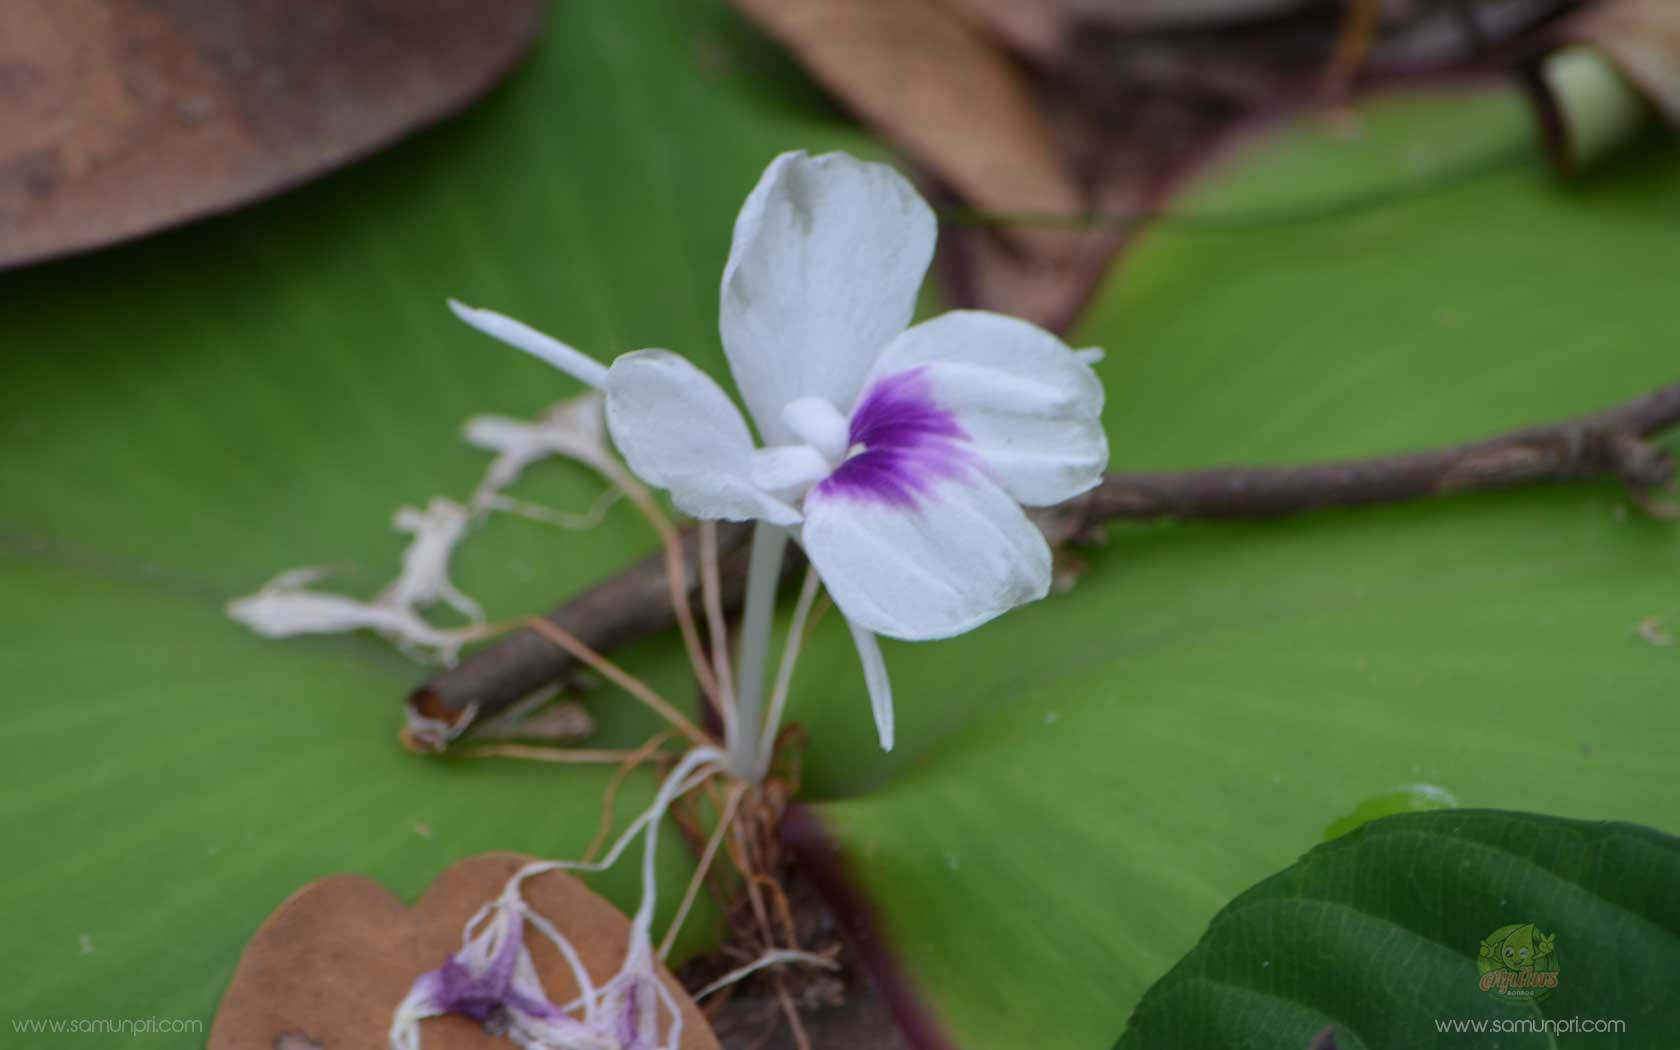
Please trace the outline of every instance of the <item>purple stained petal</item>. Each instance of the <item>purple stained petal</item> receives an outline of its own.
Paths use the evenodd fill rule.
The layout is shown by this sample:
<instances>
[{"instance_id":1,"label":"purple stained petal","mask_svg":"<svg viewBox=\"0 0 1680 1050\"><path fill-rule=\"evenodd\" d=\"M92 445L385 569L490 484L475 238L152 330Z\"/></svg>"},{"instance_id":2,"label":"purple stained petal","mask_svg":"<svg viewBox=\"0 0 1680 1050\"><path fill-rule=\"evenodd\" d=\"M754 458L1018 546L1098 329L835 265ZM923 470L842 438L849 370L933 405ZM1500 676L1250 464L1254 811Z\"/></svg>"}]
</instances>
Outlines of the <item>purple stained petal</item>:
<instances>
[{"instance_id":1,"label":"purple stained petal","mask_svg":"<svg viewBox=\"0 0 1680 1050\"><path fill-rule=\"evenodd\" d=\"M427 997L440 1012L461 1014L480 1022L486 1021L504 1007L538 1018L550 1018L558 1015L558 1009L545 1000L525 995L514 988L514 977L523 945L522 924L504 934L495 954L481 972L473 973L473 967L461 959L462 953L448 957L441 967L422 976L418 982L427 986Z\"/></svg>"},{"instance_id":2,"label":"purple stained petal","mask_svg":"<svg viewBox=\"0 0 1680 1050\"><path fill-rule=\"evenodd\" d=\"M478 1021L485 1021L500 1007L511 990L512 979L521 940L514 932L502 937L502 943L483 971L476 974L454 954L446 959L441 967L428 976L435 976L436 988L433 1001L438 1008L446 1012L462 1014Z\"/></svg>"},{"instance_id":3,"label":"purple stained petal","mask_svg":"<svg viewBox=\"0 0 1680 1050\"><path fill-rule=\"evenodd\" d=\"M619 1040L624 1047L641 1047L640 1028L639 1018L642 1007L641 1000L642 988L640 980L632 978L625 993L621 1012L617 1020L617 1032Z\"/></svg>"},{"instance_id":4,"label":"purple stained petal","mask_svg":"<svg viewBox=\"0 0 1680 1050\"><path fill-rule=\"evenodd\" d=\"M851 415L849 440L853 446L863 445L863 450L847 459L814 490L823 496L879 503L914 510L938 482L962 477L975 464L966 433L950 412L940 407L934 399L931 382L923 367L878 378L864 393Z\"/></svg>"}]
</instances>

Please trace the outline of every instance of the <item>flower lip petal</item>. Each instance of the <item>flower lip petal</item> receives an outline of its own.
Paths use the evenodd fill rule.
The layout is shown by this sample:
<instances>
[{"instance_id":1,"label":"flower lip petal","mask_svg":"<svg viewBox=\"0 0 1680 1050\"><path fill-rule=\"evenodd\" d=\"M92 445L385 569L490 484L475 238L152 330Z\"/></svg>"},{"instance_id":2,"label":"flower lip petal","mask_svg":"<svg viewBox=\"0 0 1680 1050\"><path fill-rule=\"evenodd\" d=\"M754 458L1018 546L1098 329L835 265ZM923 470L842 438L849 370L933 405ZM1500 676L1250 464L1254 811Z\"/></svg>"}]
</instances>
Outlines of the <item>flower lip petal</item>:
<instances>
[{"instance_id":1,"label":"flower lip petal","mask_svg":"<svg viewBox=\"0 0 1680 1050\"><path fill-rule=\"evenodd\" d=\"M781 415L784 405L804 397L822 397L842 411L850 408L879 352L908 325L937 238L934 214L909 183L892 168L837 153L816 156L795 152L782 154L771 163L739 213L721 288L720 333L739 389L766 443L779 444L797 440Z\"/></svg>"},{"instance_id":2,"label":"flower lip petal","mask_svg":"<svg viewBox=\"0 0 1680 1050\"><path fill-rule=\"evenodd\" d=\"M1011 497L979 470L969 469L956 476L931 480L922 491L907 492L892 487L861 493L825 482L806 495L801 542L838 608L850 620L869 632L907 640L925 640L961 634L1020 604L1043 597L1049 590L1052 558L1044 538Z\"/></svg>"},{"instance_id":3,"label":"flower lip petal","mask_svg":"<svg viewBox=\"0 0 1680 1050\"><path fill-rule=\"evenodd\" d=\"M981 468L1019 502L1029 506L1052 505L1087 491L1100 481L1109 455L1101 418L1104 396L1101 382L1084 359L1055 336L1025 321L983 311L953 311L907 329L882 352L864 397L902 373L915 372L925 379L924 397L963 431L967 449Z\"/></svg>"},{"instance_id":4,"label":"flower lip petal","mask_svg":"<svg viewBox=\"0 0 1680 1050\"><path fill-rule=\"evenodd\" d=\"M830 497L873 501L908 508L914 508L937 482L959 478L973 469L976 461L966 446L967 436L953 416L935 403L925 370L914 369L877 379L864 393L850 421L849 446L862 449L845 460L819 487Z\"/></svg>"}]
</instances>

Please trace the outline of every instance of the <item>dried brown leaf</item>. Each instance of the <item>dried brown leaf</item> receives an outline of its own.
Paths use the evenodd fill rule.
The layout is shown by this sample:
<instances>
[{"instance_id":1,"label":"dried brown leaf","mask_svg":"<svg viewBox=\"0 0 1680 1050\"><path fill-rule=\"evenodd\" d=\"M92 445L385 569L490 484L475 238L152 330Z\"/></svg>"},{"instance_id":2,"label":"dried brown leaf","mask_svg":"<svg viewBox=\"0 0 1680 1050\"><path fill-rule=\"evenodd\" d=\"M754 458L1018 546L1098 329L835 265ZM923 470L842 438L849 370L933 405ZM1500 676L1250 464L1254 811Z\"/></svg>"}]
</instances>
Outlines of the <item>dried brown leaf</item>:
<instances>
[{"instance_id":1,"label":"dried brown leaf","mask_svg":"<svg viewBox=\"0 0 1680 1050\"><path fill-rule=\"evenodd\" d=\"M1216 28L1280 16L1304 6L1302 0L944 0L972 20L983 25L1022 54L1047 64L1064 57L1071 35L1094 27L1132 32L1169 31ZM1391 7L1408 0L1386 0Z\"/></svg>"},{"instance_id":2,"label":"dried brown leaf","mask_svg":"<svg viewBox=\"0 0 1680 1050\"><path fill-rule=\"evenodd\" d=\"M271 1050L276 1047L354 1050L385 1046L394 1011L418 975L434 968L461 946L463 927L480 906L498 896L509 877L533 858L494 852L466 859L445 870L412 909L374 881L357 876L333 876L308 885L284 902L248 942L212 1027L208 1050ZM626 951L630 922L614 907L569 874L552 872L528 879L522 890L526 901L570 939L591 975L604 983L620 968ZM430 1050L504 1050L512 1045L464 1017L449 1016L423 1021L424 1044ZM570 971L546 939L528 934L527 941L551 1001L566 1002L577 993ZM719 1050L705 1019L673 977L660 974L684 1008L683 1050Z\"/></svg>"},{"instance_id":3,"label":"dried brown leaf","mask_svg":"<svg viewBox=\"0 0 1680 1050\"><path fill-rule=\"evenodd\" d=\"M0 268L96 247L248 203L333 169L465 106L510 69L542 30L544 0L241 0L233 4L195 0L8 0L0 5Z\"/></svg>"},{"instance_id":4,"label":"dried brown leaf","mask_svg":"<svg viewBox=\"0 0 1680 1050\"><path fill-rule=\"evenodd\" d=\"M1568 39L1594 46L1607 55L1632 82L1650 99L1672 126L1680 127L1680 4L1672 0L1611 0L1586 8L1566 24L1563 32Z\"/></svg>"},{"instance_id":5,"label":"dried brown leaf","mask_svg":"<svg viewBox=\"0 0 1680 1050\"><path fill-rule=\"evenodd\" d=\"M1043 62L1051 62L1060 57L1069 28L1069 6L1067 0L943 0L971 21L982 26L1021 54Z\"/></svg>"},{"instance_id":6,"label":"dried brown leaf","mask_svg":"<svg viewBox=\"0 0 1680 1050\"><path fill-rule=\"evenodd\" d=\"M786 44L821 83L974 208L996 216L1075 218L1088 210L1088 200L1070 173L1070 145L1092 135L1078 115L1069 117L1076 127L1061 127L1022 69L993 34L969 19L958 5L974 6L971 0L735 0L738 6ZM1011 313L1051 327L1064 326L1104 268L1117 242L1112 234L1006 225L948 230L944 255L961 271L955 301Z\"/></svg>"},{"instance_id":7,"label":"dried brown leaf","mask_svg":"<svg viewBox=\"0 0 1680 1050\"><path fill-rule=\"evenodd\" d=\"M1025 76L997 44L939 0L736 0L736 5L789 47L824 85L913 158L933 170L971 205L993 213L1028 212L1075 215L1082 200L1034 103Z\"/></svg>"},{"instance_id":8,"label":"dried brown leaf","mask_svg":"<svg viewBox=\"0 0 1680 1050\"><path fill-rule=\"evenodd\" d=\"M1127 30L1146 30L1202 28L1274 17L1304 6L1303 0L1059 0L1073 18L1086 23L1101 24Z\"/></svg>"}]
</instances>

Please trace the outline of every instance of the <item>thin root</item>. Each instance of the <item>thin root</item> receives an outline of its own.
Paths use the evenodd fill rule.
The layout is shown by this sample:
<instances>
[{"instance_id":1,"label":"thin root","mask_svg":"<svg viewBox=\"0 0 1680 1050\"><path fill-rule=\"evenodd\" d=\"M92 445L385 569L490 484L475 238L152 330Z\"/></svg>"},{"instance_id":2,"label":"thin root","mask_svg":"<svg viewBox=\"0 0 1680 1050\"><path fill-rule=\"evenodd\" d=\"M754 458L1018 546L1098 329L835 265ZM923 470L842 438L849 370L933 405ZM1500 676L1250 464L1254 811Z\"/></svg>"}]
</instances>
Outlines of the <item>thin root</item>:
<instances>
[{"instance_id":1,"label":"thin root","mask_svg":"<svg viewBox=\"0 0 1680 1050\"><path fill-rule=\"evenodd\" d=\"M712 704L721 706L719 686L709 665L689 603L686 560L677 531L648 490L625 471L615 470L611 477L658 534L663 547L669 596L688 655L701 690Z\"/></svg>"},{"instance_id":2,"label":"thin root","mask_svg":"<svg viewBox=\"0 0 1680 1050\"><path fill-rule=\"evenodd\" d=\"M667 956L706 877L736 813L739 804L747 789L745 785L738 785L731 789L719 817L717 826L701 854L694 874L689 883L670 926L658 949L659 955L662 959Z\"/></svg>"},{"instance_id":3,"label":"thin root","mask_svg":"<svg viewBox=\"0 0 1680 1050\"><path fill-rule=\"evenodd\" d=\"M511 758L561 764L605 764L622 763L635 757L638 752L633 750L603 749L553 748L533 745L509 744L488 744L462 748L458 753L465 758Z\"/></svg>"},{"instance_id":4,"label":"thin root","mask_svg":"<svg viewBox=\"0 0 1680 1050\"><path fill-rule=\"evenodd\" d=\"M627 757L611 779L603 793L600 820L597 833L581 857L585 862L591 861L610 835L612 826L617 792L631 772L658 752L675 734L675 730L666 730L655 736Z\"/></svg>"},{"instance_id":5,"label":"thin root","mask_svg":"<svg viewBox=\"0 0 1680 1050\"><path fill-rule=\"evenodd\" d=\"M797 1009L787 989L785 977L780 971L773 976L776 994L789 1025L790 1030L798 1050L811 1050L810 1041L799 1017Z\"/></svg>"},{"instance_id":6,"label":"thin root","mask_svg":"<svg viewBox=\"0 0 1680 1050\"><path fill-rule=\"evenodd\" d=\"M616 684L662 716L678 731L698 747L710 747L714 742L642 680L634 676L584 643L574 635L548 620L533 616L527 622L527 626Z\"/></svg>"}]
</instances>

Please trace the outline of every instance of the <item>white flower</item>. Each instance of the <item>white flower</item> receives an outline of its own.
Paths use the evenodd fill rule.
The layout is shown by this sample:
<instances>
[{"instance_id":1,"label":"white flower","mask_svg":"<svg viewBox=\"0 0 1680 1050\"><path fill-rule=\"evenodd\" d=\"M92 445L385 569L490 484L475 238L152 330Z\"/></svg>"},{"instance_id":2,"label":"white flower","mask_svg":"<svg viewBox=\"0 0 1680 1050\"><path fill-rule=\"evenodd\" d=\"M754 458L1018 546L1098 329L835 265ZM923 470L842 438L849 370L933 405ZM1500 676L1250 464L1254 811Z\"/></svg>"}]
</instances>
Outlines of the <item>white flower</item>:
<instances>
[{"instance_id":1,"label":"white flower","mask_svg":"<svg viewBox=\"0 0 1680 1050\"><path fill-rule=\"evenodd\" d=\"M937 235L935 217L913 188L892 169L837 153L814 157L796 151L773 161L740 212L722 284L720 329L731 371L765 446L757 447L746 420L717 383L683 358L662 349L620 355L609 367L508 317L451 304L463 319L605 391L610 434L633 471L695 517L760 521L792 529L853 631L886 741L890 743L890 695L874 634L914 640L954 636L1047 593L1051 582L1051 551L1021 507L1057 504L1096 485L1106 464L1101 385L1084 356L1028 322L986 312L958 311L908 326Z\"/></svg>"}]
</instances>

